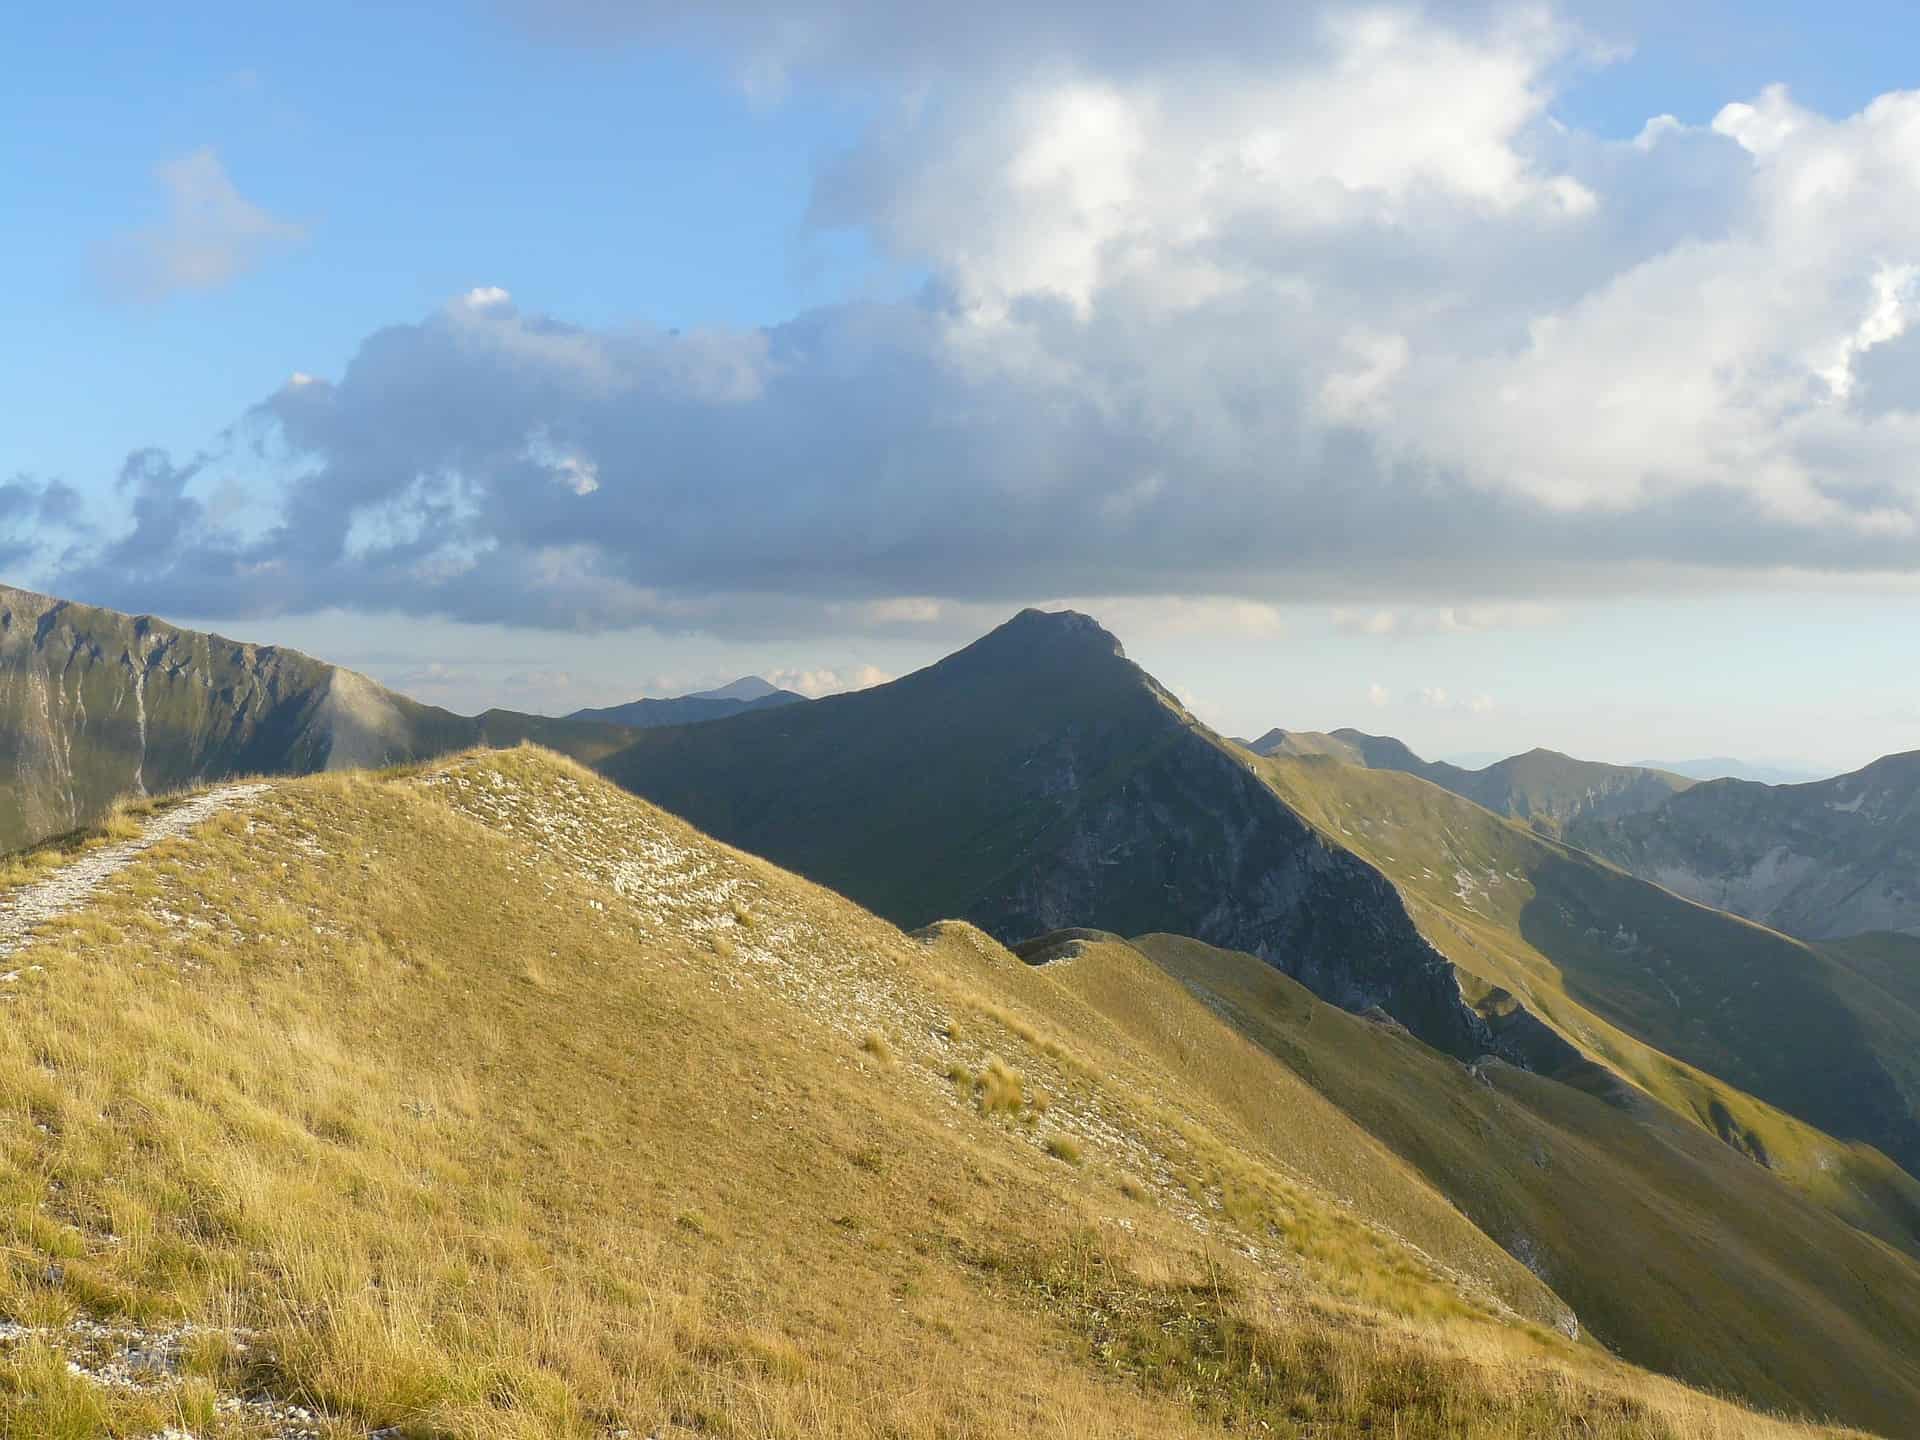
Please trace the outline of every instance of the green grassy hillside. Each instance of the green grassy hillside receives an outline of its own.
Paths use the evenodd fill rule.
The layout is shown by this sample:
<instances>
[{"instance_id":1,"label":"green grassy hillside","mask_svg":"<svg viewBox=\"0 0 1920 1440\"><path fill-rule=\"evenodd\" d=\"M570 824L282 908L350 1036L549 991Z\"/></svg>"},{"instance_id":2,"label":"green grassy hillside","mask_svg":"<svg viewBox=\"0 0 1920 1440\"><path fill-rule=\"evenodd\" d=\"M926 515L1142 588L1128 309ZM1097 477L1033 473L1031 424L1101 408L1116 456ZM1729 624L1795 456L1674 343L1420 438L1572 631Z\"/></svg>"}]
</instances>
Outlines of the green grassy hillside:
<instances>
[{"instance_id":1,"label":"green grassy hillside","mask_svg":"<svg viewBox=\"0 0 1920 1440\"><path fill-rule=\"evenodd\" d=\"M1874 931L1920 932L1920 751L1885 757L1856 772L1807 784L1769 786L1735 779L1698 785L1650 814L1583 823L1568 832L1570 840L1680 894L1803 937L1830 938Z\"/></svg>"},{"instance_id":2,"label":"green grassy hillside","mask_svg":"<svg viewBox=\"0 0 1920 1440\"><path fill-rule=\"evenodd\" d=\"M1920 1238L1920 1211L1889 1188L1877 1156L1836 1153L1798 1132L1783 1114L1754 1112L1742 1091L1835 1135L1876 1145L1911 1169L1920 1168L1920 1098L1911 1061L1920 1037L1894 1009L1869 1024L1857 981L1832 959L1788 937L1679 898L1412 777L1307 759L1261 761L1265 777L1295 810L1379 866L1396 883L1425 934L1480 988L1513 996L1589 1056L1891 1238ZM1876 1220L1855 1205L1860 1195L1875 1196Z\"/></svg>"},{"instance_id":3,"label":"green grassy hillside","mask_svg":"<svg viewBox=\"0 0 1920 1440\"><path fill-rule=\"evenodd\" d=\"M138 854L103 836L78 855L101 886L12 952L0 1038L0 1433L31 1437L394 1433L406 1437L696 1436L1115 1436L1782 1437L1811 1434L1648 1375L1554 1329L1565 1307L1404 1163L1321 1102L1309 1141L1201 1076L1114 1000L1112 1020L1056 966L1032 969L968 926L911 938L827 892L722 846L557 758L529 749L464 757L422 770L281 780ZM1286 1070L1243 1044L1233 1091L1306 1094ZM1198 1005L1176 1022L1206 1054L1233 1037ZM19 885L0 894L0 916L22 914Z\"/></svg>"},{"instance_id":4,"label":"green grassy hillside","mask_svg":"<svg viewBox=\"0 0 1920 1440\"><path fill-rule=\"evenodd\" d=\"M1418 1169L1483 1230L1524 1258L1608 1345L1638 1361L1778 1403L1795 1394L1842 1413L1870 1395L1877 1423L1896 1431L1920 1410L1920 1316L1920 1263L1847 1226L1792 1186L1656 1105L1628 1111L1496 1061L1468 1069L1377 1023L1328 1007L1260 961L1175 937L1150 936L1133 943L1206 1004ZM1192 1051L1192 1065L1251 1108L1266 1108L1265 1094L1245 1090L1209 1047ZM1292 1126L1294 1107L1276 1103L1270 1123Z\"/></svg>"}]
</instances>

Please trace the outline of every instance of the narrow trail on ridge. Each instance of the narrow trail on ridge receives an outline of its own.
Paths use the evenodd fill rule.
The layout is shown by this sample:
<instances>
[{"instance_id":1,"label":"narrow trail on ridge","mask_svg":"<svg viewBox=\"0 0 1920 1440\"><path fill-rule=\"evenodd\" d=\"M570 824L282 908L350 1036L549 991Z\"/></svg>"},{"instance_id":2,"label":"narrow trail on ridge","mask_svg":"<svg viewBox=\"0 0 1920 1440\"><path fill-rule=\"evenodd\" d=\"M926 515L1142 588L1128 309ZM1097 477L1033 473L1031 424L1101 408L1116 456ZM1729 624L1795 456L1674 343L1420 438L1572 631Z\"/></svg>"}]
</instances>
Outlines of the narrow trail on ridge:
<instances>
[{"instance_id":1,"label":"narrow trail on ridge","mask_svg":"<svg viewBox=\"0 0 1920 1440\"><path fill-rule=\"evenodd\" d=\"M221 786L190 798L150 819L139 836L92 850L43 879L23 885L0 898L0 959L13 954L28 945L35 929L49 921L81 908L100 886L145 851L166 840L183 835L203 821L237 803L269 791L270 784L254 782Z\"/></svg>"}]
</instances>

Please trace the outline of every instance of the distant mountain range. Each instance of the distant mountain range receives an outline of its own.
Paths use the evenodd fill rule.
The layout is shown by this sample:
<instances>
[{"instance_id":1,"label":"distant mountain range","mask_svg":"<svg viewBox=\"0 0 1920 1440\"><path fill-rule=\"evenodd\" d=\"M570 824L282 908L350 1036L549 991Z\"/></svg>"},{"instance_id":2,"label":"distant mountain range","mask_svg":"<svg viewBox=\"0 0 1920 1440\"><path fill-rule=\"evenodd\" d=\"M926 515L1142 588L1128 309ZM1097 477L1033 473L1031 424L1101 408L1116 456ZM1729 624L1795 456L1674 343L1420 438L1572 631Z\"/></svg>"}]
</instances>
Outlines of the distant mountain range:
<instances>
[{"instance_id":1,"label":"distant mountain range","mask_svg":"<svg viewBox=\"0 0 1920 1440\"><path fill-rule=\"evenodd\" d=\"M1720 773L1741 763L1723 758L1686 762L1684 767L1621 766L1581 760L1541 748L1473 770L1422 759L1399 740L1348 729L1323 732L1273 730L1246 744L1257 754L1278 757L1323 756L1351 766L1411 774L1603 857L1683 896L1811 939L1830 939L1877 930L1920 934L1920 752L1884 758L1858 772L1827 780L1777 785L1737 779L1695 779L1680 768Z\"/></svg>"},{"instance_id":2,"label":"distant mountain range","mask_svg":"<svg viewBox=\"0 0 1920 1440\"><path fill-rule=\"evenodd\" d=\"M1806 784L1770 786L1735 779L1700 783L1649 813L1572 826L1568 838L1635 873L1691 898L1808 938L1831 938L1871 931L1920 932L1920 750L1882 758L1856 772Z\"/></svg>"},{"instance_id":3,"label":"distant mountain range","mask_svg":"<svg viewBox=\"0 0 1920 1440\"><path fill-rule=\"evenodd\" d=\"M1699 780L1730 778L1770 784L1797 784L1810 782L1823 778L1829 773L1796 767L1749 761L1723 756L1680 761L1634 761L1636 767L1668 771Z\"/></svg>"},{"instance_id":4,"label":"distant mountain range","mask_svg":"<svg viewBox=\"0 0 1920 1440\"><path fill-rule=\"evenodd\" d=\"M698 723L807 701L801 694L776 687L758 676L746 676L718 688L670 698L646 698L610 707L580 709L567 716L567 720L612 724L635 728L648 728Z\"/></svg>"},{"instance_id":5,"label":"distant mountain range","mask_svg":"<svg viewBox=\"0 0 1920 1440\"><path fill-rule=\"evenodd\" d=\"M1527 822L1554 834L1577 820L1610 818L1657 808L1675 793L1694 783L1689 777L1669 771L1580 760L1548 749L1537 749L1472 770L1442 761L1426 762L1401 741L1348 728L1325 733L1275 729L1246 744L1257 754L1272 756L1324 755L1350 765L1411 773L1495 811Z\"/></svg>"}]
</instances>

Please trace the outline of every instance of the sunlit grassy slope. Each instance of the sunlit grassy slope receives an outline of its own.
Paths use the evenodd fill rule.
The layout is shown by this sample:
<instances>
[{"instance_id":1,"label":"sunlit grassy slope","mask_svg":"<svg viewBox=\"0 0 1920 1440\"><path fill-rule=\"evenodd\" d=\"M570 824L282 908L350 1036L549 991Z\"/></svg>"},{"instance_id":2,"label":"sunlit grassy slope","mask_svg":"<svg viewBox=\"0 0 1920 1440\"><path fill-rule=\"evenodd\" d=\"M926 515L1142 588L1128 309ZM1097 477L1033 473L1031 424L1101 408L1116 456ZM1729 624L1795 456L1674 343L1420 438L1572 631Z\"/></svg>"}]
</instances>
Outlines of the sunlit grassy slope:
<instances>
[{"instance_id":1,"label":"sunlit grassy slope","mask_svg":"<svg viewBox=\"0 0 1920 1440\"><path fill-rule=\"evenodd\" d=\"M1475 984L1506 990L1592 1057L1769 1165L1855 1222L1913 1250L1920 1250L1920 1184L1862 1145L1838 1145L1793 1116L1834 1135L1872 1143L1910 1167L1920 1165L1920 1092L1912 1059L1920 1033L1887 1008L1869 1023L1858 977L1832 958L1785 936L1674 896L1411 776L1308 758L1258 761L1262 773L1292 808L1392 877L1425 935Z\"/></svg>"},{"instance_id":2,"label":"sunlit grassy slope","mask_svg":"<svg viewBox=\"0 0 1920 1440\"><path fill-rule=\"evenodd\" d=\"M28 1437L262 1434L274 1411L220 1404L247 1395L315 1406L340 1436L393 1425L405 1436L1173 1436L1206 1434L1731 1437L1811 1434L1660 1380L1556 1331L1564 1306L1399 1159L1195 1004L1068 964L1033 969L962 925L912 939L829 893L715 843L555 757L519 749L406 773L291 779L137 858L84 908L11 957L0 1037L0 1434ZM136 1331L181 1367L105 1386L87 1378L103 1339ZM1140 1026L1137 1013L1177 999L1171 1034ZM1232 1072L1196 1068L1220 1044Z\"/></svg>"}]
</instances>

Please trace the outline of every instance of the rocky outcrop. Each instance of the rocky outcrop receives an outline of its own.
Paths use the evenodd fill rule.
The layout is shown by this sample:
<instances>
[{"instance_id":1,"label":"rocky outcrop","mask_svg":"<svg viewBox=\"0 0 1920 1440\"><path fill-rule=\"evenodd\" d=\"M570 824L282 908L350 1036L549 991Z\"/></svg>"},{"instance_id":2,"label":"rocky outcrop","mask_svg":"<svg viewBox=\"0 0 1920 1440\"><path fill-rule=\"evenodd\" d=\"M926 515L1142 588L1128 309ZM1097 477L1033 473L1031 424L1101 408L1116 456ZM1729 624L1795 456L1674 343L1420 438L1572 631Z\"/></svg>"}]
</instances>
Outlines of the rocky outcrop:
<instances>
[{"instance_id":1,"label":"rocky outcrop","mask_svg":"<svg viewBox=\"0 0 1920 1440\"><path fill-rule=\"evenodd\" d=\"M1121 933L1175 932L1260 956L1343 1009L1381 1009L1432 1045L1467 1059L1494 1049L1490 1029L1463 997L1453 966L1420 934L1392 883L1361 859L1330 844L1289 809L1229 751L1175 710L1166 709L1162 741L1123 777L1061 806L1061 817L1020 854L1001 879L967 905L963 916L1006 942L1088 920ZM1068 777L1107 771L1106 757L1090 752L1091 734L1063 737L1038 785L1063 793Z\"/></svg>"}]
</instances>

